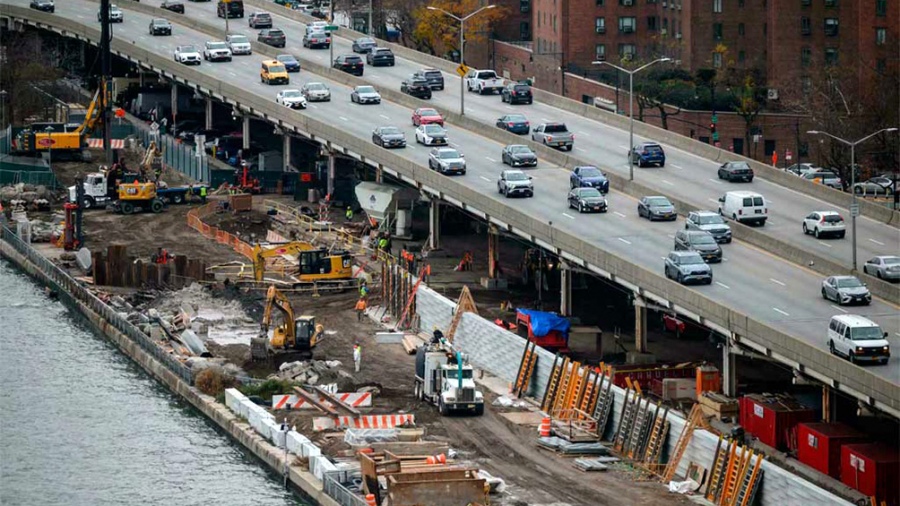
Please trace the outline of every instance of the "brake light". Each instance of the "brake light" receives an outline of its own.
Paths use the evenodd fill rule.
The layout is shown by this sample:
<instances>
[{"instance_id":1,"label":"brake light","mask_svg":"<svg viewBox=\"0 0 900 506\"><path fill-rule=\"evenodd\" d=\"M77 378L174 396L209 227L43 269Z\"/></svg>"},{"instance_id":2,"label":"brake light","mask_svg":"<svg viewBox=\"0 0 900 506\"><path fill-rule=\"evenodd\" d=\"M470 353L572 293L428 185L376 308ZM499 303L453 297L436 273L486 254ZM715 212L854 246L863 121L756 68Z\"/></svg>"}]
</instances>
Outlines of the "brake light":
<instances>
[{"instance_id":1,"label":"brake light","mask_svg":"<svg viewBox=\"0 0 900 506\"><path fill-rule=\"evenodd\" d=\"M548 142L552 142L553 141L553 137L552 136L548 136Z\"/></svg>"},{"instance_id":2,"label":"brake light","mask_svg":"<svg viewBox=\"0 0 900 506\"><path fill-rule=\"evenodd\" d=\"M513 97L514 95L515 97L516 93L515 91L511 91L510 93Z\"/></svg>"},{"instance_id":3,"label":"brake light","mask_svg":"<svg viewBox=\"0 0 900 506\"><path fill-rule=\"evenodd\" d=\"M738 212L739 215L742 215L742 209L739 209Z\"/></svg>"},{"instance_id":4,"label":"brake light","mask_svg":"<svg viewBox=\"0 0 900 506\"><path fill-rule=\"evenodd\" d=\"M508 127L511 128L514 126L514 123L510 122L509 124L508 122Z\"/></svg>"}]
</instances>

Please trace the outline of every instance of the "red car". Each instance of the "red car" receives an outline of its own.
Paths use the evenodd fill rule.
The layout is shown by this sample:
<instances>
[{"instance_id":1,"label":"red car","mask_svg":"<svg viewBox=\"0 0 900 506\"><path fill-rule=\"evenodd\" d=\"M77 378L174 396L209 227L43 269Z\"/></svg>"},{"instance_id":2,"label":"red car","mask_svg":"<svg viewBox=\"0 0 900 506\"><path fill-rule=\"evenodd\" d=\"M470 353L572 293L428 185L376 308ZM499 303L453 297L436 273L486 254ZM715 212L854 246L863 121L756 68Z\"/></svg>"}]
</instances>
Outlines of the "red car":
<instances>
[{"instance_id":1,"label":"red car","mask_svg":"<svg viewBox=\"0 0 900 506\"><path fill-rule=\"evenodd\" d=\"M443 127L444 125L444 118L434 108L417 108L412 115L412 125L417 126L424 124L437 124Z\"/></svg>"}]
</instances>

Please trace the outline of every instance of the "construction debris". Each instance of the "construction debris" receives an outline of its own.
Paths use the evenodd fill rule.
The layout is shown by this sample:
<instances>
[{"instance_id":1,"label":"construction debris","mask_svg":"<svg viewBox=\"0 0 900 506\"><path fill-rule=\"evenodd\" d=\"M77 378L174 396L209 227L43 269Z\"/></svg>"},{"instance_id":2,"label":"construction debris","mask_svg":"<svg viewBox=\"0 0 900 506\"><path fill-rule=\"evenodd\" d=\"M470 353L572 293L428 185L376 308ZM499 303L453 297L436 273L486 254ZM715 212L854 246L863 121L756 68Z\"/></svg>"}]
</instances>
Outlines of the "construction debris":
<instances>
[{"instance_id":1,"label":"construction debris","mask_svg":"<svg viewBox=\"0 0 900 506\"><path fill-rule=\"evenodd\" d=\"M596 459L586 459L583 458L579 459L575 459L574 463L575 467L582 471L589 472L606 471L609 469L608 466L600 462Z\"/></svg>"},{"instance_id":2,"label":"construction debris","mask_svg":"<svg viewBox=\"0 0 900 506\"><path fill-rule=\"evenodd\" d=\"M550 437L542 437L538 439L539 446L543 448L553 450L561 454L568 455L609 455L609 450L606 446L599 442L587 443L574 443L559 437L552 436Z\"/></svg>"}]
</instances>

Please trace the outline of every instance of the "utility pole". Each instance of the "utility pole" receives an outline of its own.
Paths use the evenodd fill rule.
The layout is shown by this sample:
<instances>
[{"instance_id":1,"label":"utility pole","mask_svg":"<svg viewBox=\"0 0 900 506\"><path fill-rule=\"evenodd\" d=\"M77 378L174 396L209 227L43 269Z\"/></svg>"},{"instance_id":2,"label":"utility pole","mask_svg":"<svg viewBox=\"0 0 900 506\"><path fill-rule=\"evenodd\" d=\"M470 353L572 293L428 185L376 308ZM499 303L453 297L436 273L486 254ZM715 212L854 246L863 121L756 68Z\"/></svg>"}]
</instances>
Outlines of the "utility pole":
<instances>
[{"instance_id":1,"label":"utility pole","mask_svg":"<svg viewBox=\"0 0 900 506\"><path fill-rule=\"evenodd\" d=\"M110 8L110 0L101 0L100 4L101 24L101 39L100 44L101 68L100 89L98 95L100 98L100 111L103 128L103 137L105 160L110 167L113 162L112 158L111 139L111 105L109 102L109 82L111 79L111 42L112 34L109 16Z\"/></svg>"}]
</instances>

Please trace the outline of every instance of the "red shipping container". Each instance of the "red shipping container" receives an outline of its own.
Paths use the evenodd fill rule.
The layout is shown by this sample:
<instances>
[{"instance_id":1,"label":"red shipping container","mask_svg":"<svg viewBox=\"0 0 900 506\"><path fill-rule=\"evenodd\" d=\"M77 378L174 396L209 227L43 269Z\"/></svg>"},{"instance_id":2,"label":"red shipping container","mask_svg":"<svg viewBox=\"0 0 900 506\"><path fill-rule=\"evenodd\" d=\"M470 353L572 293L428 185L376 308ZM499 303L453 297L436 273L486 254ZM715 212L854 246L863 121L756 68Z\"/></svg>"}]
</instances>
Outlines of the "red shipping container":
<instances>
[{"instance_id":1,"label":"red shipping container","mask_svg":"<svg viewBox=\"0 0 900 506\"><path fill-rule=\"evenodd\" d=\"M798 435L797 439L798 447L798 460L822 473L839 480L841 479L841 447L846 444L865 443L870 439L864 434L844 424L838 423L799 423L798 428Z\"/></svg>"},{"instance_id":2,"label":"red shipping container","mask_svg":"<svg viewBox=\"0 0 900 506\"><path fill-rule=\"evenodd\" d=\"M740 423L746 431L759 439L762 443L782 451L787 450L789 433L798 423L807 422L814 422L819 419L818 414L813 410L801 404L795 399L787 395L751 394L740 398Z\"/></svg>"},{"instance_id":3,"label":"red shipping container","mask_svg":"<svg viewBox=\"0 0 900 506\"><path fill-rule=\"evenodd\" d=\"M879 443L869 443L865 444L848 444L842 446L841 455L841 482L857 490L868 497L875 497L877 505L884 501L890 506L897 506L900 502L900 452L897 448L893 448Z\"/></svg>"}]
</instances>

